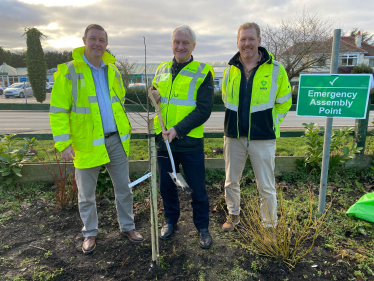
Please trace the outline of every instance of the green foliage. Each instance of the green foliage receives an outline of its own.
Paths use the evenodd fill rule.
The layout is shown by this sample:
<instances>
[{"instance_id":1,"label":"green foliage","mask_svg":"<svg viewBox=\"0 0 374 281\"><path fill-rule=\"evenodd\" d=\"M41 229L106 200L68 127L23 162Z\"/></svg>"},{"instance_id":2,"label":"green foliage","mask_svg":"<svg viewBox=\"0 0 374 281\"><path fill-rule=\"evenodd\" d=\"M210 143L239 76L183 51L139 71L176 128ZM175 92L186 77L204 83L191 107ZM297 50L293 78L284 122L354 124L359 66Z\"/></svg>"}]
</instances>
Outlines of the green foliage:
<instances>
[{"instance_id":1,"label":"green foliage","mask_svg":"<svg viewBox=\"0 0 374 281\"><path fill-rule=\"evenodd\" d=\"M147 94L146 90L138 87L134 87L126 90L126 97L125 104L147 104Z\"/></svg>"},{"instance_id":2,"label":"green foliage","mask_svg":"<svg viewBox=\"0 0 374 281\"><path fill-rule=\"evenodd\" d=\"M20 138L16 138L14 133L10 135L5 135L0 141L0 180L1 178L0 188L9 189L14 189L16 185L19 178L22 177L21 172L22 165L22 161L32 157L26 155L30 151L30 146L35 140L35 138L31 139L23 139L22 148L18 149L15 149L14 146L21 144Z\"/></svg>"},{"instance_id":3,"label":"green foliage","mask_svg":"<svg viewBox=\"0 0 374 281\"><path fill-rule=\"evenodd\" d=\"M354 66L351 73L354 74L366 73L370 74L374 74L374 71L372 67L366 64L362 63L363 64L360 64L356 66Z\"/></svg>"},{"instance_id":4,"label":"green foliage","mask_svg":"<svg viewBox=\"0 0 374 281\"><path fill-rule=\"evenodd\" d=\"M55 51L46 51L44 54L47 66L47 69L56 68L58 64L61 64L72 60L72 51L61 51L63 52Z\"/></svg>"},{"instance_id":5,"label":"green foliage","mask_svg":"<svg viewBox=\"0 0 374 281\"><path fill-rule=\"evenodd\" d=\"M46 85L47 67L45 59L43 50L41 44L40 39L45 36L36 28L25 28L26 41L27 45L26 61L29 80L35 97L38 102L43 102L46 98Z\"/></svg>"},{"instance_id":6,"label":"green foliage","mask_svg":"<svg viewBox=\"0 0 374 281\"><path fill-rule=\"evenodd\" d=\"M297 104L297 102L298 90L296 89L297 90L292 90L292 104Z\"/></svg>"},{"instance_id":7,"label":"green foliage","mask_svg":"<svg viewBox=\"0 0 374 281\"><path fill-rule=\"evenodd\" d=\"M305 143L308 147L304 154L305 158L301 161L296 160L299 168L304 170L304 172L310 172L319 174L321 172L323 152L323 137L321 135L325 128L320 128L318 124L312 122L308 124L302 123L305 129L305 136L301 137L306 139ZM329 172L333 172L350 159L354 158L356 153L363 149L362 147L357 147L357 143L352 143L351 147L346 146L349 135L353 132L353 128L347 128L337 129L333 130L331 138L329 166ZM342 151L344 155L339 155L340 151Z\"/></svg>"},{"instance_id":8,"label":"green foliage","mask_svg":"<svg viewBox=\"0 0 374 281\"><path fill-rule=\"evenodd\" d=\"M105 166L101 166L100 172L99 173L97 182L96 193L98 193L103 196L104 195L109 195L113 194L113 187L110 176Z\"/></svg>"},{"instance_id":9,"label":"green foliage","mask_svg":"<svg viewBox=\"0 0 374 281\"><path fill-rule=\"evenodd\" d=\"M214 104L223 104L222 97L222 91L220 90L216 91L214 93L213 101L214 99Z\"/></svg>"},{"instance_id":10,"label":"green foliage","mask_svg":"<svg viewBox=\"0 0 374 281\"><path fill-rule=\"evenodd\" d=\"M4 50L0 45L0 65L2 65L4 63L13 67L17 67L15 68L22 67L26 67L26 51L22 50L20 51L11 52L8 50Z\"/></svg>"}]
</instances>

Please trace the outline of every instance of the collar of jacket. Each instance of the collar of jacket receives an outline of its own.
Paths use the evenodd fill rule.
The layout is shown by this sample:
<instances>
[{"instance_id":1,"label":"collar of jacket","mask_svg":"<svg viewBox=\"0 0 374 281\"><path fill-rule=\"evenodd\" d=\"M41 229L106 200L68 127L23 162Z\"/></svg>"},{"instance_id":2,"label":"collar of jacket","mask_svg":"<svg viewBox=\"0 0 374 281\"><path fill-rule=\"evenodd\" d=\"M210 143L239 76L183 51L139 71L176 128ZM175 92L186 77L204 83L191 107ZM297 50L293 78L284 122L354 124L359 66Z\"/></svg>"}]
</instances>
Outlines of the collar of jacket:
<instances>
[{"instance_id":1,"label":"collar of jacket","mask_svg":"<svg viewBox=\"0 0 374 281\"><path fill-rule=\"evenodd\" d=\"M264 63L272 64L274 60L274 59L273 55L269 52L268 52L266 48L259 46L258 49L262 54L262 57L260 65ZM228 64L231 65L233 65L239 68L239 60L240 52L238 51L230 60Z\"/></svg>"},{"instance_id":2,"label":"collar of jacket","mask_svg":"<svg viewBox=\"0 0 374 281\"><path fill-rule=\"evenodd\" d=\"M172 79L174 80L175 78L178 74L183 68L194 60L192 54L191 57L189 61L182 63L178 63L174 57L172 61Z\"/></svg>"},{"instance_id":3,"label":"collar of jacket","mask_svg":"<svg viewBox=\"0 0 374 281\"><path fill-rule=\"evenodd\" d=\"M85 63L83 56L85 50L85 46L81 47L80 47L73 50L72 55L73 59L77 62L81 62ZM105 64L111 63L115 63L116 61L115 57L114 57L109 53L106 51L105 51L102 58Z\"/></svg>"}]
</instances>

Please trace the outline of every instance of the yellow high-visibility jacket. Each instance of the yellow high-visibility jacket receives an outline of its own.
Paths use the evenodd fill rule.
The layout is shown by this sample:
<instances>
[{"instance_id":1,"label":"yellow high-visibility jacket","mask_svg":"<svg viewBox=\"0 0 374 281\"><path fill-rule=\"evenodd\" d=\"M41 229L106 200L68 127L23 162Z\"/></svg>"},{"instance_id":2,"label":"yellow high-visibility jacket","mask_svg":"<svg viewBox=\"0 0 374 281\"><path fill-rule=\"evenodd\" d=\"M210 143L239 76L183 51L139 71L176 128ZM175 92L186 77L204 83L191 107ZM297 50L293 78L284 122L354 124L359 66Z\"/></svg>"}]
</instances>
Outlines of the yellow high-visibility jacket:
<instances>
[{"instance_id":1,"label":"yellow high-visibility jacket","mask_svg":"<svg viewBox=\"0 0 374 281\"><path fill-rule=\"evenodd\" d=\"M160 105L162 117L167 130L169 129L177 124L196 108L196 102L197 92L200 86L204 81L210 70L214 80L214 72L212 66L197 61L193 61L186 65L178 74L172 82L172 76L171 69L173 61L169 61L160 64L156 71L153 81L153 85L158 91L161 97ZM194 138L203 138L204 124L202 125L191 130L187 135ZM156 134L162 133L158 117L156 115L154 124Z\"/></svg>"},{"instance_id":2,"label":"yellow high-visibility jacket","mask_svg":"<svg viewBox=\"0 0 374 281\"><path fill-rule=\"evenodd\" d=\"M73 61L63 64L58 65L58 71L54 74L55 82L51 95L50 108L50 122L56 149L61 152L70 145L74 148L75 154L74 166L79 169L88 168L99 166L110 162L109 156L105 146L105 140L100 111L93 78L90 67L85 62L83 58L85 47L80 47L73 51ZM103 56L103 61L108 67L108 85L111 98L114 117L125 152L129 156L129 143L131 131L131 126L121 102L125 101L125 91L120 73L114 64L116 59L106 51Z\"/></svg>"},{"instance_id":3,"label":"yellow high-visibility jacket","mask_svg":"<svg viewBox=\"0 0 374 281\"><path fill-rule=\"evenodd\" d=\"M287 74L283 66L278 62L274 61L273 55L263 48L265 50L268 60L259 66L254 76L253 80L250 103L248 137L249 140L259 140L274 139L280 137L280 129L279 125L285 117L292 104L292 94L290 85ZM232 63L238 54L230 61L231 65L225 69L223 73L222 94L222 98L226 108L225 110L224 133L226 137L239 138L239 116L240 106L241 72L239 68Z\"/></svg>"}]
</instances>

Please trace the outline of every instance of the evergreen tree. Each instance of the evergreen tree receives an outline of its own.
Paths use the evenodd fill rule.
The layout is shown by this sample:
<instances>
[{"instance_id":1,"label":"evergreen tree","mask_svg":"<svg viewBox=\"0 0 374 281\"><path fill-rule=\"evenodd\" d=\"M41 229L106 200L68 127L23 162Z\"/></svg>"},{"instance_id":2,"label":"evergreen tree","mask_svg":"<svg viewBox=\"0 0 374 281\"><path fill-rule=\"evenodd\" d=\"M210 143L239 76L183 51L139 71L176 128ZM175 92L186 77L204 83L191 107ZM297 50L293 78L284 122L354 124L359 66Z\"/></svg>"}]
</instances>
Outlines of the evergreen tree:
<instances>
[{"instance_id":1,"label":"evergreen tree","mask_svg":"<svg viewBox=\"0 0 374 281\"><path fill-rule=\"evenodd\" d=\"M43 50L40 41L42 37L46 37L36 28L25 28L26 41L27 45L26 60L28 75L31 86L35 97L38 102L42 103L46 98L46 84L47 68Z\"/></svg>"}]
</instances>

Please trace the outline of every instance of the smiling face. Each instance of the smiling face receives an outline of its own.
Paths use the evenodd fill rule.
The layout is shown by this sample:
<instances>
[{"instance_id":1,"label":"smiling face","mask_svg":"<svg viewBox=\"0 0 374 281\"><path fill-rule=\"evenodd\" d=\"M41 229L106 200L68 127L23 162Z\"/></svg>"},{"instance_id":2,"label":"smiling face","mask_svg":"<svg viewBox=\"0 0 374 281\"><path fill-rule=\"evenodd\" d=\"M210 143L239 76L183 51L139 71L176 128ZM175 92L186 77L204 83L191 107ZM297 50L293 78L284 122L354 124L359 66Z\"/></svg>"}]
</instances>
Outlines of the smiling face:
<instances>
[{"instance_id":1,"label":"smiling face","mask_svg":"<svg viewBox=\"0 0 374 281\"><path fill-rule=\"evenodd\" d=\"M261 42L261 37L258 37L256 31L253 27L248 29L241 29L237 43L237 45L238 49L242 58L248 60L253 58L258 52L258 47L260 46Z\"/></svg>"},{"instance_id":2,"label":"smiling face","mask_svg":"<svg viewBox=\"0 0 374 281\"><path fill-rule=\"evenodd\" d=\"M94 60L94 61L101 60L103 55L106 50L106 46L108 45L105 31L94 28L92 28L88 30L86 37L82 37L85 47L86 45L85 51L85 55L89 61Z\"/></svg>"},{"instance_id":3,"label":"smiling face","mask_svg":"<svg viewBox=\"0 0 374 281\"><path fill-rule=\"evenodd\" d=\"M187 62L190 58L193 50L194 50L196 43L191 43L193 42L192 37L190 34L184 34L181 30L177 30L174 34L172 41L172 47L173 53L175 58L178 63L182 63Z\"/></svg>"}]
</instances>

